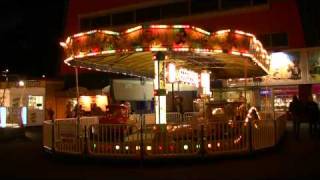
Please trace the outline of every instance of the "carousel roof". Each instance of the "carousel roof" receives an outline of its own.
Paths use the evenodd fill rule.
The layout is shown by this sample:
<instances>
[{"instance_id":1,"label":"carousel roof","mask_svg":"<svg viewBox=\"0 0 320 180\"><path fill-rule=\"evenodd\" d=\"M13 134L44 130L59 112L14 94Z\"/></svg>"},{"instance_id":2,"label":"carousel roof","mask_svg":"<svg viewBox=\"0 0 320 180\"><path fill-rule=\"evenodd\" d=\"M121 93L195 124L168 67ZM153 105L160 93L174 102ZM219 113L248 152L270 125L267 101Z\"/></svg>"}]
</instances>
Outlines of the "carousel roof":
<instances>
[{"instance_id":1,"label":"carousel roof","mask_svg":"<svg viewBox=\"0 0 320 180\"><path fill-rule=\"evenodd\" d=\"M141 76L149 78L153 78L154 74L154 64L153 55L155 52L162 51L166 54L166 61L175 63L177 67L181 67L193 70L199 72L202 70L211 70L212 78L219 79L249 77L263 76L268 74L269 64L269 57L259 40L256 39L254 35L236 30L223 30L212 33L197 27L186 25L151 25L147 26L139 26L132 28L120 33L106 30L95 30L76 34L67 38L65 42L59 44L64 47L68 58L64 61L67 65L86 68L101 71L119 73L134 76Z\"/></svg>"}]
</instances>

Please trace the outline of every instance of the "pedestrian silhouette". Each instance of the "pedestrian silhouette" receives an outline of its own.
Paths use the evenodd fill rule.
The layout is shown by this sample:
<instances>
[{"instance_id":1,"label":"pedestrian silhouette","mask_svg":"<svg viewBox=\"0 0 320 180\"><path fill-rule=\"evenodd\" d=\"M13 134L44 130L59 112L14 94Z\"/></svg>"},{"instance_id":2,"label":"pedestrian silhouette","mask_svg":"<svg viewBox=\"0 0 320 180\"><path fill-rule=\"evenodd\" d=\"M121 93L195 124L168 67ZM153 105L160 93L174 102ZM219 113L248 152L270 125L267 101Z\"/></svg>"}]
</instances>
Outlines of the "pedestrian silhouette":
<instances>
[{"instance_id":1,"label":"pedestrian silhouette","mask_svg":"<svg viewBox=\"0 0 320 180\"><path fill-rule=\"evenodd\" d=\"M316 133L317 129L317 122L319 118L319 111L317 103L314 102L311 95L310 97L309 95L308 101L306 105L306 112L307 118L309 125L309 130L310 136L312 136Z\"/></svg>"},{"instance_id":2,"label":"pedestrian silhouette","mask_svg":"<svg viewBox=\"0 0 320 180\"><path fill-rule=\"evenodd\" d=\"M299 137L300 131L300 127L302 111L302 104L300 100L299 100L297 96L293 96L292 102L290 102L289 109L290 116L292 121L293 121L293 129L295 138L298 139Z\"/></svg>"}]
</instances>

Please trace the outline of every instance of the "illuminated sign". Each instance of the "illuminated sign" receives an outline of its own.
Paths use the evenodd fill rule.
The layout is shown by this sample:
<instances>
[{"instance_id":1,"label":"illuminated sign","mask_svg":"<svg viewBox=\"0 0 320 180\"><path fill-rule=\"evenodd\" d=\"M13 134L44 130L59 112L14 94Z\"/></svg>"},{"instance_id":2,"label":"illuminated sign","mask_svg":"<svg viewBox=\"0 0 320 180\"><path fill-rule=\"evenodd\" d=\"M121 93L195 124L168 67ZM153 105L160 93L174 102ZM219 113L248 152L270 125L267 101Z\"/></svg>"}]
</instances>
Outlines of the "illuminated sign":
<instances>
[{"instance_id":1,"label":"illuminated sign","mask_svg":"<svg viewBox=\"0 0 320 180\"><path fill-rule=\"evenodd\" d=\"M189 84L194 86L197 87L199 86L199 74L193 71L185 69L186 68L182 68L178 70L177 81Z\"/></svg>"}]
</instances>

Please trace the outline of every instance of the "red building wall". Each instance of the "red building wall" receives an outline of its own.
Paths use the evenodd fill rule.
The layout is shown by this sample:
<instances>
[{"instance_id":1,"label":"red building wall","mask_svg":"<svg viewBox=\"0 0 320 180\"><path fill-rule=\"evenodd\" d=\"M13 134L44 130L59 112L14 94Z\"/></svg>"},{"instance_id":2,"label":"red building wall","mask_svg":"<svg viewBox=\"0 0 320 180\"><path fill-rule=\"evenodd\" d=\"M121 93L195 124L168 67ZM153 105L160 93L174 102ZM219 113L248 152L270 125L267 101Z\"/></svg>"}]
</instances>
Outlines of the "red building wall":
<instances>
[{"instance_id":1,"label":"red building wall","mask_svg":"<svg viewBox=\"0 0 320 180\"><path fill-rule=\"evenodd\" d=\"M228 28L241 30L255 34L275 33L280 32L286 32L288 35L288 49L301 48L305 47L302 25L297 5L295 0L283 0L279 1L271 0L268 8L253 9L248 11L236 12L231 10L224 13L218 13L218 15L195 18L190 18L183 20L175 21L179 24L190 24L198 26L211 31L214 31L222 29L228 29ZM89 14L110 9L124 7L129 5L142 3L145 2L150 2L150 0L116 0L112 1L98 0L70 0L66 23L65 36L66 37L72 34L78 33L80 31L79 16L85 14ZM74 71L63 63L61 63L61 74L67 74ZM164 20L166 21L170 22L170 20ZM152 0L157 1L159 0Z\"/></svg>"}]
</instances>

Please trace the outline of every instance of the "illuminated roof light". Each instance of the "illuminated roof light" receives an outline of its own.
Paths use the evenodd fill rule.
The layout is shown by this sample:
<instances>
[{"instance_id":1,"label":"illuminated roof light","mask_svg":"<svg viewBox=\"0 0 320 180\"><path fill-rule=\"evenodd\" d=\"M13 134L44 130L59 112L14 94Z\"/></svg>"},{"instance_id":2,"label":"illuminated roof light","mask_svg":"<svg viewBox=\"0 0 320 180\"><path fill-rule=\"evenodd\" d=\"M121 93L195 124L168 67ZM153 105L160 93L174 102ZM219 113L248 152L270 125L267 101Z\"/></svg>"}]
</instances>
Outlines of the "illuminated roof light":
<instances>
[{"instance_id":1,"label":"illuminated roof light","mask_svg":"<svg viewBox=\"0 0 320 180\"><path fill-rule=\"evenodd\" d=\"M119 33L117 32L106 30L101 31L106 34L113 35L119 35Z\"/></svg>"},{"instance_id":2,"label":"illuminated roof light","mask_svg":"<svg viewBox=\"0 0 320 180\"><path fill-rule=\"evenodd\" d=\"M84 33L80 33L73 35L73 37L80 37L84 35Z\"/></svg>"},{"instance_id":3,"label":"illuminated roof light","mask_svg":"<svg viewBox=\"0 0 320 180\"><path fill-rule=\"evenodd\" d=\"M235 33L248 36L253 37L255 37L253 34L244 32L245 31L235 30Z\"/></svg>"},{"instance_id":4,"label":"illuminated roof light","mask_svg":"<svg viewBox=\"0 0 320 180\"><path fill-rule=\"evenodd\" d=\"M218 35L221 35L225 33L230 32L230 29L226 29L228 30L221 30L214 32Z\"/></svg>"},{"instance_id":5,"label":"illuminated roof light","mask_svg":"<svg viewBox=\"0 0 320 180\"><path fill-rule=\"evenodd\" d=\"M240 55L241 53L237 51L231 51L231 54L236 55Z\"/></svg>"},{"instance_id":6,"label":"illuminated roof light","mask_svg":"<svg viewBox=\"0 0 320 180\"><path fill-rule=\"evenodd\" d=\"M140 146L136 146L135 148L136 150L140 150Z\"/></svg>"},{"instance_id":7,"label":"illuminated roof light","mask_svg":"<svg viewBox=\"0 0 320 180\"><path fill-rule=\"evenodd\" d=\"M248 36L254 37L256 36L250 33L244 33Z\"/></svg>"},{"instance_id":8,"label":"illuminated roof light","mask_svg":"<svg viewBox=\"0 0 320 180\"><path fill-rule=\"evenodd\" d=\"M142 52L143 50L143 48L136 48L135 51L138 52Z\"/></svg>"},{"instance_id":9,"label":"illuminated roof light","mask_svg":"<svg viewBox=\"0 0 320 180\"><path fill-rule=\"evenodd\" d=\"M111 54L117 52L114 50L106 50L108 51L103 51L100 53L105 54Z\"/></svg>"},{"instance_id":10,"label":"illuminated roof light","mask_svg":"<svg viewBox=\"0 0 320 180\"><path fill-rule=\"evenodd\" d=\"M244 32L239 30L235 30L235 33L243 35L247 34Z\"/></svg>"},{"instance_id":11,"label":"illuminated roof light","mask_svg":"<svg viewBox=\"0 0 320 180\"><path fill-rule=\"evenodd\" d=\"M152 147L151 146L147 146L147 150L150 151L152 150Z\"/></svg>"},{"instance_id":12,"label":"illuminated roof light","mask_svg":"<svg viewBox=\"0 0 320 180\"><path fill-rule=\"evenodd\" d=\"M198 150L200 148L200 144L197 144L196 147Z\"/></svg>"},{"instance_id":13,"label":"illuminated roof light","mask_svg":"<svg viewBox=\"0 0 320 180\"><path fill-rule=\"evenodd\" d=\"M184 150L188 150L188 145L185 144L184 146Z\"/></svg>"},{"instance_id":14,"label":"illuminated roof light","mask_svg":"<svg viewBox=\"0 0 320 180\"><path fill-rule=\"evenodd\" d=\"M88 53L87 56L94 56L98 54L97 52L92 52L94 53Z\"/></svg>"},{"instance_id":15,"label":"illuminated roof light","mask_svg":"<svg viewBox=\"0 0 320 180\"><path fill-rule=\"evenodd\" d=\"M203 49L197 48L193 50L195 51L193 52L200 53L213 53L208 49Z\"/></svg>"},{"instance_id":16,"label":"illuminated roof light","mask_svg":"<svg viewBox=\"0 0 320 180\"><path fill-rule=\"evenodd\" d=\"M150 51L167 51L167 48L163 47L152 47L151 46Z\"/></svg>"},{"instance_id":17,"label":"illuminated roof light","mask_svg":"<svg viewBox=\"0 0 320 180\"><path fill-rule=\"evenodd\" d=\"M80 53L76 56L74 57L77 58L83 58L85 56L84 52L78 52Z\"/></svg>"},{"instance_id":18,"label":"illuminated roof light","mask_svg":"<svg viewBox=\"0 0 320 180\"><path fill-rule=\"evenodd\" d=\"M90 34L96 33L98 31L96 30L92 30L85 33L85 34L89 35Z\"/></svg>"},{"instance_id":19,"label":"illuminated roof light","mask_svg":"<svg viewBox=\"0 0 320 180\"><path fill-rule=\"evenodd\" d=\"M188 25L173 25L173 28L190 28L190 26Z\"/></svg>"},{"instance_id":20,"label":"illuminated roof light","mask_svg":"<svg viewBox=\"0 0 320 180\"><path fill-rule=\"evenodd\" d=\"M219 49L214 49L213 52L216 53L223 53L223 50Z\"/></svg>"},{"instance_id":21,"label":"illuminated roof light","mask_svg":"<svg viewBox=\"0 0 320 180\"><path fill-rule=\"evenodd\" d=\"M208 35L212 34L211 33L207 31L200 28L196 27L193 26L192 28L196 30L198 32Z\"/></svg>"},{"instance_id":22,"label":"illuminated roof light","mask_svg":"<svg viewBox=\"0 0 320 180\"><path fill-rule=\"evenodd\" d=\"M64 48L67 48L67 44L63 42L60 42L60 46Z\"/></svg>"},{"instance_id":23,"label":"illuminated roof light","mask_svg":"<svg viewBox=\"0 0 320 180\"><path fill-rule=\"evenodd\" d=\"M168 28L168 25L151 25L150 28L162 28L160 29Z\"/></svg>"},{"instance_id":24,"label":"illuminated roof light","mask_svg":"<svg viewBox=\"0 0 320 180\"><path fill-rule=\"evenodd\" d=\"M137 26L126 30L125 33L130 33L136 31L143 28L142 27L141 25L139 26Z\"/></svg>"},{"instance_id":25,"label":"illuminated roof light","mask_svg":"<svg viewBox=\"0 0 320 180\"><path fill-rule=\"evenodd\" d=\"M182 52L186 52L190 50L189 49L188 47L182 47L178 48L173 48L174 51Z\"/></svg>"},{"instance_id":26,"label":"illuminated roof light","mask_svg":"<svg viewBox=\"0 0 320 180\"><path fill-rule=\"evenodd\" d=\"M208 147L209 148L213 147L212 146L209 142Z\"/></svg>"},{"instance_id":27,"label":"illuminated roof light","mask_svg":"<svg viewBox=\"0 0 320 180\"><path fill-rule=\"evenodd\" d=\"M248 57L252 57L252 54L246 53L242 53L242 55Z\"/></svg>"},{"instance_id":28,"label":"illuminated roof light","mask_svg":"<svg viewBox=\"0 0 320 180\"><path fill-rule=\"evenodd\" d=\"M69 44L71 40L71 38L69 36L66 40L66 44Z\"/></svg>"},{"instance_id":29,"label":"illuminated roof light","mask_svg":"<svg viewBox=\"0 0 320 180\"><path fill-rule=\"evenodd\" d=\"M129 146L125 146L125 150L129 150Z\"/></svg>"},{"instance_id":30,"label":"illuminated roof light","mask_svg":"<svg viewBox=\"0 0 320 180\"><path fill-rule=\"evenodd\" d=\"M120 146L118 145L116 145L115 148L116 150L120 150Z\"/></svg>"}]
</instances>

